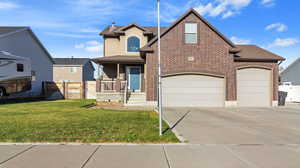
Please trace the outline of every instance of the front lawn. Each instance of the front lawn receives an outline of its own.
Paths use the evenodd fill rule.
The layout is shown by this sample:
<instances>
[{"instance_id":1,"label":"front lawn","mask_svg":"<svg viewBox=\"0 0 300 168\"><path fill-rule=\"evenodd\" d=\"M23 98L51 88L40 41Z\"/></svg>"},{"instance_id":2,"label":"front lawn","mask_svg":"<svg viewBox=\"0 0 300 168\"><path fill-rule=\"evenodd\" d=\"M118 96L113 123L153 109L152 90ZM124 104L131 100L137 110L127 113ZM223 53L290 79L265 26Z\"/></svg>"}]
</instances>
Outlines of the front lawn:
<instances>
[{"instance_id":1,"label":"front lawn","mask_svg":"<svg viewBox=\"0 0 300 168\"><path fill-rule=\"evenodd\" d=\"M95 102L92 100L62 100L58 101L46 101L26 103L0 105L0 142L83 142L87 143L106 142L119 142L142 143L158 143L179 142L171 131L167 131L162 137L158 137L158 117L155 112L147 111L127 111L105 110L88 108L90 109L82 107ZM166 124L164 124L164 129L168 128Z\"/></svg>"}]
</instances>

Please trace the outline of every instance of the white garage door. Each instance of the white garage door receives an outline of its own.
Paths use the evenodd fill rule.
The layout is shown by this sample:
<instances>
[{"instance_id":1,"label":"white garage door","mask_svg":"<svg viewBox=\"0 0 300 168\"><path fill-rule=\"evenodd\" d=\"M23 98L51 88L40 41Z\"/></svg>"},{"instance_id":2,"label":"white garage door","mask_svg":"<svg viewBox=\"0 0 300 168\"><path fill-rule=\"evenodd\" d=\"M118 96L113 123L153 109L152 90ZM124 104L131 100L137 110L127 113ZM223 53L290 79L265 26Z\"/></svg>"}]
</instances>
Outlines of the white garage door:
<instances>
[{"instance_id":1,"label":"white garage door","mask_svg":"<svg viewBox=\"0 0 300 168\"><path fill-rule=\"evenodd\" d=\"M247 69L242 69L237 71L237 98L238 106L253 107L257 107L270 106L271 104L271 80L272 80L271 76L271 72L270 70L255 68L245 68Z\"/></svg>"},{"instance_id":2,"label":"white garage door","mask_svg":"<svg viewBox=\"0 0 300 168\"><path fill-rule=\"evenodd\" d=\"M222 78L200 75L180 75L174 76L166 77L162 79L163 85L163 106L168 107L220 107L224 106L225 97L224 78Z\"/></svg>"}]
</instances>

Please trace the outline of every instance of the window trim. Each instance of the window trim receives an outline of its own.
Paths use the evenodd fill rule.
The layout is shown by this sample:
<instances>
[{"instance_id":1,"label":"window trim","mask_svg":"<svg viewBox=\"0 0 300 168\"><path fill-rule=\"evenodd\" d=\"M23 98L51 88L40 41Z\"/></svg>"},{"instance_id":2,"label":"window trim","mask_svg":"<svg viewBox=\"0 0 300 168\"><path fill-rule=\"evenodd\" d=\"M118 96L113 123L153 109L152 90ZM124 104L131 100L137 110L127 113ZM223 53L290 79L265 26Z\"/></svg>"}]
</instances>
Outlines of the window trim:
<instances>
[{"instance_id":1,"label":"window trim","mask_svg":"<svg viewBox=\"0 0 300 168\"><path fill-rule=\"evenodd\" d=\"M135 35L130 35L132 36L129 36L126 38L125 45L126 43L125 47L126 45L125 49L126 53L138 53L141 51L128 51L128 39L132 37L137 37L135 38L139 39L139 49L141 49L142 43L141 38L139 36Z\"/></svg>"},{"instance_id":2,"label":"window trim","mask_svg":"<svg viewBox=\"0 0 300 168\"><path fill-rule=\"evenodd\" d=\"M199 38L199 24L196 22L184 22L184 26L183 39L183 43L187 45L195 45L199 44L200 39ZM186 24L196 24L197 28L196 26L196 33L186 33ZM196 43L187 43L186 40L186 35L188 34L196 34Z\"/></svg>"}]
</instances>

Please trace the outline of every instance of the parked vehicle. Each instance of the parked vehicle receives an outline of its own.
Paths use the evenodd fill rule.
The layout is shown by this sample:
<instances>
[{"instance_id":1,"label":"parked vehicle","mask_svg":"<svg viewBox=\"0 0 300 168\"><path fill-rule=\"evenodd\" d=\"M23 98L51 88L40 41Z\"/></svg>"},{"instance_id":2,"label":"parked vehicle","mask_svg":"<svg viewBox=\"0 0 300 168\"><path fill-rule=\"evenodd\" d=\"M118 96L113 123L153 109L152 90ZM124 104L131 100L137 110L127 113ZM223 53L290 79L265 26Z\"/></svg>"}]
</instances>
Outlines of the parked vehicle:
<instances>
[{"instance_id":1,"label":"parked vehicle","mask_svg":"<svg viewBox=\"0 0 300 168\"><path fill-rule=\"evenodd\" d=\"M10 53L4 51L0 51L0 98L7 96L10 94L24 92L30 90L31 90L31 62L29 58L26 58L18 56L13 55Z\"/></svg>"}]
</instances>

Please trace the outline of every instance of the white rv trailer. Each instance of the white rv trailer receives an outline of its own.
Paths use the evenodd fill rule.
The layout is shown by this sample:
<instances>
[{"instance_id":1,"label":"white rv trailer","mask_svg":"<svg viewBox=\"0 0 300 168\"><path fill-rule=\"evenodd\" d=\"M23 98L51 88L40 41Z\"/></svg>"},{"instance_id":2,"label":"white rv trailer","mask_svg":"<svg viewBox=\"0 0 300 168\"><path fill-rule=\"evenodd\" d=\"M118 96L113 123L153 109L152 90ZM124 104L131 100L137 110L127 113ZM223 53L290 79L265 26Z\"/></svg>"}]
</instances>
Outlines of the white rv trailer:
<instances>
[{"instance_id":1,"label":"white rv trailer","mask_svg":"<svg viewBox=\"0 0 300 168\"><path fill-rule=\"evenodd\" d=\"M4 51L0 51L0 98L6 96L10 94L23 92L31 89L31 59L18 56L14 55Z\"/></svg>"}]
</instances>

